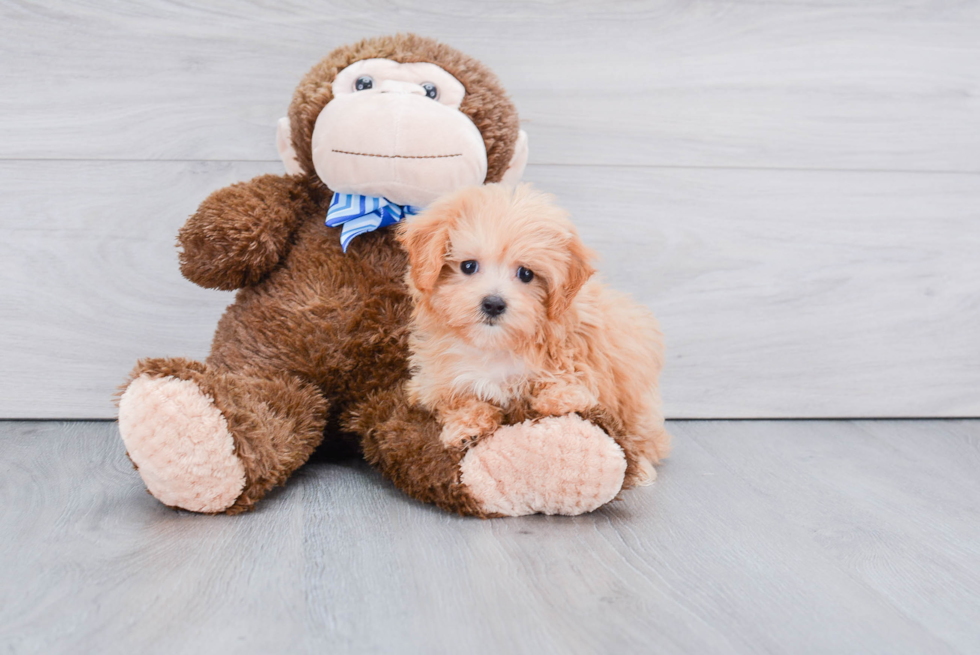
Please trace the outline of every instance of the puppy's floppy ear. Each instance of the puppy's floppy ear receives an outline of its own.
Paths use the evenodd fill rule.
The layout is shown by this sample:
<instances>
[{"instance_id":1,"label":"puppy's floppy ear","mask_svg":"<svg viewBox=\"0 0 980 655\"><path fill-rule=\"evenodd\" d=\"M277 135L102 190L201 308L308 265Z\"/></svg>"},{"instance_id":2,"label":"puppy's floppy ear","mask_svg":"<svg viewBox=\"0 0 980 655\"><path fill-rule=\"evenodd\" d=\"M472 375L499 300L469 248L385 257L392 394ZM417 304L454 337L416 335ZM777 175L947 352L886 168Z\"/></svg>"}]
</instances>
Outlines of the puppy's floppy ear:
<instances>
[{"instance_id":1,"label":"puppy's floppy ear","mask_svg":"<svg viewBox=\"0 0 980 655\"><path fill-rule=\"evenodd\" d=\"M426 211L399 224L398 239L408 253L411 272L412 282L419 291L427 293L432 291L445 262L446 251L450 229L455 223L459 209L456 203L441 202L434 205Z\"/></svg>"},{"instance_id":2,"label":"puppy's floppy ear","mask_svg":"<svg viewBox=\"0 0 980 655\"><path fill-rule=\"evenodd\" d=\"M571 240L568 244L570 258L564 276L554 280L548 295L548 315L552 320L560 317L568 308L582 287L596 271L589 263L595 256L591 250L585 247L577 233L573 231Z\"/></svg>"}]
</instances>

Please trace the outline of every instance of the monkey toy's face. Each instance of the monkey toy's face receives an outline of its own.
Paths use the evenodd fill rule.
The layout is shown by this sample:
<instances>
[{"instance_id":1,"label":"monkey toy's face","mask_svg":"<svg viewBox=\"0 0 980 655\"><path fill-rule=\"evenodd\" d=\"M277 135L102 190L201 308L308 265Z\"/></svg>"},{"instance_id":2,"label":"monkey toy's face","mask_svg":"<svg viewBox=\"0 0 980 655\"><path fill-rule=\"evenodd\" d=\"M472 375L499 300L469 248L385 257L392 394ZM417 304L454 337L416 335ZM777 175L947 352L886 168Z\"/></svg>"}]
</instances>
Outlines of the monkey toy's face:
<instances>
[{"instance_id":1,"label":"monkey toy's face","mask_svg":"<svg viewBox=\"0 0 980 655\"><path fill-rule=\"evenodd\" d=\"M317 118L312 140L313 159L317 175L334 191L386 197L396 203L424 206L440 195L468 185L482 184L487 172L486 150L479 130L459 108L465 93L463 85L446 71L431 62L402 64L386 59L370 59L357 62L338 73L333 83L333 99Z\"/></svg>"},{"instance_id":2,"label":"monkey toy's face","mask_svg":"<svg viewBox=\"0 0 980 655\"><path fill-rule=\"evenodd\" d=\"M317 116L311 138L312 165L317 176L334 192L383 197L397 204L424 207L440 196L466 186L484 184L488 169L487 147L480 130L460 107L466 96L464 85L442 67L429 62L401 63L389 59L372 58L358 61L341 70L332 81L332 98ZM510 166L504 175L504 181L519 182L527 157L526 136L521 132ZM292 154L287 123L280 123L280 152L289 167Z\"/></svg>"}]
</instances>

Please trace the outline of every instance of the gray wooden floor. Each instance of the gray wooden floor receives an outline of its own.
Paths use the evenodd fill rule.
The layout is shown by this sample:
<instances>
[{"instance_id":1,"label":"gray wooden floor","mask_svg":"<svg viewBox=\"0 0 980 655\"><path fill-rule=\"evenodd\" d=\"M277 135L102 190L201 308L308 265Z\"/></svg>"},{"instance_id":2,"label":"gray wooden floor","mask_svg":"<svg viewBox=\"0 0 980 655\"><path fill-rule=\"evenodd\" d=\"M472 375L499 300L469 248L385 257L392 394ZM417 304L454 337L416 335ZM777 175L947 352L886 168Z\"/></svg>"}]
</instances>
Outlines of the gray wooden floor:
<instances>
[{"instance_id":1,"label":"gray wooden floor","mask_svg":"<svg viewBox=\"0 0 980 655\"><path fill-rule=\"evenodd\" d=\"M628 492L622 501L580 518L535 517L486 521L457 518L405 498L361 462L310 464L250 515L209 517L167 510L146 494L124 455L113 422L0 422L0 652L201 653L243 652L556 653L980 653L980 420L899 421L672 422L677 449L653 487Z\"/></svg>"}]
</instances>

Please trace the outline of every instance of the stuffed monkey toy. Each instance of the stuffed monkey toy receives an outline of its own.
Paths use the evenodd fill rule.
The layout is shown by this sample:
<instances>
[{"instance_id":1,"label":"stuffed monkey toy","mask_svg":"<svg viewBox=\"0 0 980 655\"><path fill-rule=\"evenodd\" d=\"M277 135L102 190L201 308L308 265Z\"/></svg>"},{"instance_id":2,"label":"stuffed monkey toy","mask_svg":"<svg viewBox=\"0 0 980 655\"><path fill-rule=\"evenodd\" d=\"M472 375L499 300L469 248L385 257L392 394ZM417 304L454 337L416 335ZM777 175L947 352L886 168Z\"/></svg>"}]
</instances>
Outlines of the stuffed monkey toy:
<instances>
[{"instance_id":1,"label":"stuffed monkey toy","mask_svg":"<svg viewBox=\"0 0 980 655\"><path fill-rule=\"evenodd\" d=\"M407 377L407 328L411 305L404 279L408 260L388 226L410 216L442 194L472 184L519 181L527 159L527 137L519 128L517 112L494 75L479 62L438 42L411 34L369 39L335 50L305 74L279 127L278 147L289 174L261 176L217 191L207 198L178 233L182 275L199 286L239 291L218 324L210 355L204 363L182 358L154 358L139 361L119 397L119 429L128 454L150 493L165 505L201 513L237 513L251 509L272 487L283 484L320 444L352 444L397 487L414 498L465 515L579 514L601 506L638 480L638 461L605 412L536 419L520 415L468 450L444 447L435 417L407 402L403 384Z\"/></svg>"}]
</instances>

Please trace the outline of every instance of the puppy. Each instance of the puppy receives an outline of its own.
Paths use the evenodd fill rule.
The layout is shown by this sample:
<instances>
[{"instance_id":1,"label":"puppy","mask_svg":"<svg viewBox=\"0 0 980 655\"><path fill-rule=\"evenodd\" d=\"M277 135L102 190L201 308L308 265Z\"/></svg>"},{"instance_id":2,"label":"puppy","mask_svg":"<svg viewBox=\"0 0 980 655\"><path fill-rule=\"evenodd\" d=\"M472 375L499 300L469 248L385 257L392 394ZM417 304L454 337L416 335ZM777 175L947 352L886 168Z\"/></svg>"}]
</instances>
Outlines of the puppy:
<instances>
[{"instance_id":1,"label":"puppy","mask_svg":"<svg viewBox=\"0 0 980 655\"><path fill-rule=\"evenodd\" d=\"M653 314L627 297L591 279L593 253L584 246L567 214L553 203L553 197L536 191L526 184L515 187L492 184L468 188L437 201L426 211L399 226L399 239L409 254L408 283L414 302L410 339L410 399L435 413L444 427L441 438L446 447L462 447L497 429L508 409L522 403L539 416L557 416L601 407L621 422L625 433L621 445L642 456L640 478L650 480L655 476L652 466L669 453L670 435L665 431L658 385L663 359L662 337Z\"/></svg>"}]
</instances>

